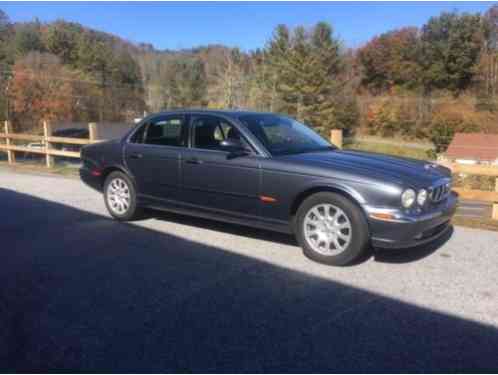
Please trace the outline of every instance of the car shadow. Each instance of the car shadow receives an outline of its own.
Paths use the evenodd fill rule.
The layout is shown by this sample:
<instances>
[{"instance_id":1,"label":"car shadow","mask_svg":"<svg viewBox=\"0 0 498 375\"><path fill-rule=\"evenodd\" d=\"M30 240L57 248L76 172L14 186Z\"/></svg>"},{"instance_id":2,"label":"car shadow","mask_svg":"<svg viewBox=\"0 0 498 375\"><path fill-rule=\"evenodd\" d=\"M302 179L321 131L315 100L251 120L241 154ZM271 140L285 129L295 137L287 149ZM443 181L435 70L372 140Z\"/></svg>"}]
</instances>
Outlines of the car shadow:
<instances>
[{"instance_id":1,"label":"car shadow","mask_svg":"<svg viewBox=\"0 0 498 375\"><path fill-rule=\"evenodd\" d=\"M163 221L173 222L177 224L185 225L237 235L260 240L270 241L300 248L294 236L261 229L257 229L249 227L212 220L173 213L154 210L147 210L146 216ZM371 247L359 258L347 266L355 266L363 263L373 258L376 262L391 263L407 263L417 261L432 255L444 245L451 237L453 233L453 226L449 231L435 241L416 247L404 249L380 249Z\"/></svg>"},{"instance_id":2,"label":"car shadow","mask_svg":"<svg viewBox=\"0 0 498 375\"><path fill-rule=\"evenodd\" d=\"M283 244L297 247L299 246L294 236L282 233L235 224L223 222L174 213L170 212L154 210L147 210L146 216L159 220L173 222L178 224L192 226L210 230L218 231L240 236L244 236L250 238L275 242Z\"/></svg>"},{"instance_id":3,"label":"car shadow","mask_svg":"<svg viewBox=\"0 0 498 375\"><path fill-rule=\"evenodd\" d=\"M498 369L498 331L495 327L425 308L329 279L277 265L234 252L230 246L218 247L134 224L116 222L106 217L54 202L0 188L0 226L2 257L0 264L0 372L155 372L250 373L271 372L467 372L489 372Z\"/></svg>"},{"instance_id":4,"label":"car shadow","mask_svg":"<svg viewBox=\"0 0 498 375\"><path fill-rule=\"evenodd\" d=\"M374 249L373 252L374 260L378 262L387 263L397 263L397 264L414 262L432 255L447 243L451 238L454 232L453 226L451 226L448 231L438 238L430 243L415 247L403 249Z\"/></svg>"}]
</instances>

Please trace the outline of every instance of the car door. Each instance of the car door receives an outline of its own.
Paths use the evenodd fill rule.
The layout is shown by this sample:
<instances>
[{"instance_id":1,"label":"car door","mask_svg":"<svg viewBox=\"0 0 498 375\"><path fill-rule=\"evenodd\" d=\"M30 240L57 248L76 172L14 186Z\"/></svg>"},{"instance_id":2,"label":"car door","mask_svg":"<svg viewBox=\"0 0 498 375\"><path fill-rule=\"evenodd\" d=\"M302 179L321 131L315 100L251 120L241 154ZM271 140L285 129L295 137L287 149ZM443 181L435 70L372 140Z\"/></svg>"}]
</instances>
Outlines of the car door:
<instances>
[{"instance_id":1,"label":"car door","mask_svg":"<svg viewBox=\"0 0 498 375\"><path fill-rule=\"evenodd\" d=\"M221 141L230 137L242 140L247 147L250 147L234 124L223 118L212 115L192 115L190 123L190 147L184 151L181 170L182 176L182 198L186 203L221 213L242 215L248 218L259 216L260 207L259 194L259 170L260 157L250 148L248 155L233 157L219 145Z\"/></svg>"},{"instance_id":2,"label":"car door","mask_svg":"<svg viewBox=\"0 0 498 375\"><path fill-rule=\"evenodd\" d=\"M125 156L126 164L135 179L139 196L156 200L160 199L177 200L180 184L180 167L181 153L185 148L187 141L187 128L186 117L182 114L174 114L172 115L159 115L147 121L133 134L125 148Z\"/></svg>"}]
</instances>

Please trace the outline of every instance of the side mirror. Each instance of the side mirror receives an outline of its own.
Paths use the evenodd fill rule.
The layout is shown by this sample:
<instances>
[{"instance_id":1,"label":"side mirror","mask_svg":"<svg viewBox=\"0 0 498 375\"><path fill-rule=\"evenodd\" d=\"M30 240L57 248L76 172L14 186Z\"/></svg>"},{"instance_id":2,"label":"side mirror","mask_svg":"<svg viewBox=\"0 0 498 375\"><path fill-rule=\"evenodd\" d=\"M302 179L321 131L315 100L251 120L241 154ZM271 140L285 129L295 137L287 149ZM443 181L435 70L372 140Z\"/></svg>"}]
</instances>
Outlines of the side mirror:
<instances>
[{"instance_id":1,"label":"side mirror","mask_svg":"<svg viewBox=\"0 0 498 375\"><path fill-rule=\"evenodd\" d=\"M220 144L221 148L226 151L229 152L229 158L233 158L235 157L247 155L248 153L241 141L236 139L227 139L220 142Z\"/></svg>"}]
</instances>

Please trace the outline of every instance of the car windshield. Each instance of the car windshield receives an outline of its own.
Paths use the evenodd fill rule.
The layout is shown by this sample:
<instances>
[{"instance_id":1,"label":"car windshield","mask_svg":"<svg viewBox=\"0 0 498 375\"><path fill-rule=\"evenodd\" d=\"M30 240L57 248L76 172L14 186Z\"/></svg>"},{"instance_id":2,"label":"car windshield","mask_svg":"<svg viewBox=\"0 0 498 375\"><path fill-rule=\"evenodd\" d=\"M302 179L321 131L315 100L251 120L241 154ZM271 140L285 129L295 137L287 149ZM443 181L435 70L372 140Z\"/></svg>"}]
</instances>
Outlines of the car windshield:
<instances>
[{"instance_id":1,"label":"car windshield","mask_svg":"<svg viewBox=\"0 0 498 375\"><path fill-rule=\"evenodd\" d=\"M268 114L252 114L250 115L244 115L240 117L241 121L248 129L268 150L273 155L283 155L318 151L336 149L331 144L307 126L293 119L283 116Z\"/></svg>"}]
</instances>

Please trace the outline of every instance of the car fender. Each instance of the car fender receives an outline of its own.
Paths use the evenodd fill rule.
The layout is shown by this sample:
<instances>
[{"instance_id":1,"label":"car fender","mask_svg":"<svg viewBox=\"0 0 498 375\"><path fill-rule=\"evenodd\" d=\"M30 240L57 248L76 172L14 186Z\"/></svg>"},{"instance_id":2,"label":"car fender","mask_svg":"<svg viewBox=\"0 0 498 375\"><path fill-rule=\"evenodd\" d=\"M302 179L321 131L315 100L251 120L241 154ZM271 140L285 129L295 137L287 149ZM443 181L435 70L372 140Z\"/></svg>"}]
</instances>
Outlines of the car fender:
<instances>
[{"instance_id":1,"label":"car fender","mask_svg":"<svg viewBox=\"0 0 498 375\"><path fill-rule=\"evenodd\" d=\"M349 183L338 181L331 181L328 179L315 179L310 181L305 185L301 187L300 191L293 197L293 201L299 196L311 191L317 191L321 189L326 190L337 190L345 194L355 200L357 204L362 205L366 203L364 197L355 189L351 187L351 183Z\"/></svg>"}]
</instances>

